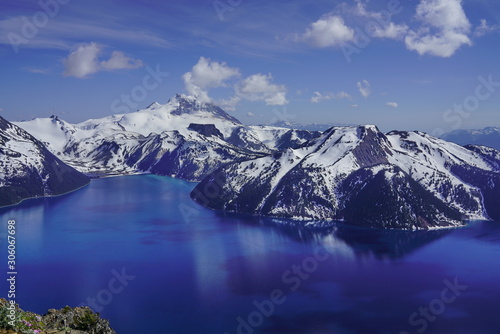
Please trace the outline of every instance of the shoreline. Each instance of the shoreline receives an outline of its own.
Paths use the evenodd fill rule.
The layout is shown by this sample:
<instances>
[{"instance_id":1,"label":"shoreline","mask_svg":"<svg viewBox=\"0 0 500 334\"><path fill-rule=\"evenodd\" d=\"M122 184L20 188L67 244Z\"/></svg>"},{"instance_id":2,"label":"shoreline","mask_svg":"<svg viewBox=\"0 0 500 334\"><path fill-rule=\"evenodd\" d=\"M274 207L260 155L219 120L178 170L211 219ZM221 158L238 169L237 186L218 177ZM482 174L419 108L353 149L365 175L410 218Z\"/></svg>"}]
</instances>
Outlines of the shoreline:
<instances>
[{"instance_id":1,"label":"shoreline","mask_svg":"<svg viewBox=\"0 0 500 334\"><path fill-rule=\"evenodd\" d=\"M496 222L493 220L485 218L481 219L472 219L462 220L463 224L461 225L435 226L427 228L406 229L390 228L380 228L356 225L347 223L342 220L338 220L331 218L327 218L321 221L303 217L281 217L262 215L256 215L245 213L241 213L221 210L208 207L190 198L193 202L202 207L207 209L225 214L234 215L245 215L250 217L280 220L280 222L273 222L277 225L290 225L299 224L303 227L313 229L329 227L334 227L339 224L347 226L378 230L405 231L426 231L456 229L467 227L471 222L478 221L485 221ZM132 176L151 175L185 181L191 183L199 183L199 181L190 181L166 175L159 175L148 172L130 172L132 173L120 174L116 174L112 173L108 174L104 173L99 175L92 173L83 173L90 179L89 182L82 186L67 192L55 195L40 196L25 198L16 203L2 206L0 206L0 210L2 209L16 206L22 203L26 200L34 199L53 198L69 194L87 187L93 180L125 176Z\"/></svg>"},{"instance_id":2,"label":"shoreline","mask_svg":"<svg viewBox=\"0 0 500 334\"><path fill-rule=\"evenodd\" d=\"M52 198L61 196L66 195L84 188L88 186L91 182L92 180L91 178L87 183L79 187L64 193L52 195L47 195L30 197L21 199L19 202L11 204L5 205L0 205L0 209L8 208L14 206L16 206L20 204L26 200L35 199Z\"/></svg>"}]
</instances>

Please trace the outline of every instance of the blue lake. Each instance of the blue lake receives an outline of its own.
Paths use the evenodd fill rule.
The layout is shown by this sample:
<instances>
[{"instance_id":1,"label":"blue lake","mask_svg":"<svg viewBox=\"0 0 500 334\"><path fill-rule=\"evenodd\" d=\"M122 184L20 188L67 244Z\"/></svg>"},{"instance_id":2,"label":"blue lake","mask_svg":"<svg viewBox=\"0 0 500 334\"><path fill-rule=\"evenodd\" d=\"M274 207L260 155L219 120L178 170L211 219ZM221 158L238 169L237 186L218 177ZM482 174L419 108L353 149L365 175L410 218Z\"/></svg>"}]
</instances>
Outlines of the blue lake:
<instances>
[{"instance_id":1,"label":"blue lake","mask_svg":"<svg viewBox=\"0 0 500 334\"><path fill-rule=\"evenodd\" d=\"M109 321L118 334L183 333L287 333L390 333L489 334L500 333L500 223L474 222L465 228L423 232L382 231L357 228L340 225L315 231L270 219L221 214L198 206L190 200L189 193L196 184L164 177L144 175L98 179L79 191L56 198L28 200L17 206L1 209L0 216L4 232L9 219L16 219L18 252L17 301L23 309L43 313L48 309L89 304ZM2 236L1 257L7 258L5 232ZM7 283L2 279L0 296L7 296Z\"/></svg>"}]
</instances>

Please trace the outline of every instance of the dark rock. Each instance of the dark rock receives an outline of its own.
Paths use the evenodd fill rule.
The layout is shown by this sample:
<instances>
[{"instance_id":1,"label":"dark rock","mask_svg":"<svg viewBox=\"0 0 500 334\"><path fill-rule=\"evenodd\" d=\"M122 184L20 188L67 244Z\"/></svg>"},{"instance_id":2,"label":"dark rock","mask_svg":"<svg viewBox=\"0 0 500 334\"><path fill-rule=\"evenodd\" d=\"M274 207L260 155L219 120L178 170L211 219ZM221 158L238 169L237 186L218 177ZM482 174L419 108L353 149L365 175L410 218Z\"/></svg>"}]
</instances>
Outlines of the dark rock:
<instances>
[{"instance_id":1,"label":"dark rock","mask_svg":"<svg viewBox=\"0 0 500 334\"><path fill-rule=\"evenodd\" d=\"M224 139L223 135L222 134L217 128L214 124L200 124L193 123L189 124L188 129L195 131L207 137L209 137L213 136L218 137L222 139Z\"/></svg>"}]
</instances>

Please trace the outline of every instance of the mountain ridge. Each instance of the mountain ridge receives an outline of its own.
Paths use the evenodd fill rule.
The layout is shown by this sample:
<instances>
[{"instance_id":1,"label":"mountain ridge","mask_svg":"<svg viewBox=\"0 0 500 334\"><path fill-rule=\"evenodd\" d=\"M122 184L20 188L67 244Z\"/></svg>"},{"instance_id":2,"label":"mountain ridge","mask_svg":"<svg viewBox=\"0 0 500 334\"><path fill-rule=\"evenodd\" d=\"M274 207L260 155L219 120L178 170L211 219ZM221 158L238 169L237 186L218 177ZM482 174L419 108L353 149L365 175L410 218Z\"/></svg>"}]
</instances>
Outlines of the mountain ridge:
<instances>
[{"instance_id":1,"label":"mountain ridge","mask_svg":"<svg viewBox=\"0 0 500 334\"><path fill-rule=\"evenodd\" d=\"M385 228L422 229L462 226L467 219L489 219L500 220L500 210L496 204L500 195L500 152L484 146L472 145L463 147L418 131L392 131L384 134L374 125L332 127L323 132L290 129L270 126L246 126L217 106L199 101L195 97L176 94L164 105L154 102L148 108L127 114L117 114L73 124L55 117L16 123L44 143L50 152L75 169L92 176L149 173L174 177L190 181L200 181L191 194L193 200L210 208L225 211L306 220L339 220L363 226ZM210 187L219 189L215 197L204 194Z\"/></svg>"},{"instance_id":2,"label":"mountain ridge","mask_svg":"<svg viewBox=\"0 0 500 334\"><path fill-rule=\"evenodd\" d=\"M419 132L392 131L386 134L381 133L375 125L352 127L334 127L297 148L285 150L273 155L223 166L200 182L190 195L198 203L213 209L232 212L307 220L342 220L367 227L418 229L461 226L466 219L500 219L494 198L500 189L500 174L488 159L500 162L497 155L486 157L485 152L478 150L474 151ZM204 197L204 189L219 188L218 197ZM476 175L470 176L463 168L473 170ZM483 204L483 196L487 197Z\"/></svg>"},{"instance_id":3,"label":"mountain ridge","mask_svg":"<svg viewBox=\"0 0 500 334\"><path fill-rule=\"evenodd\" d=\"M473 129L469 130L465 129L458 129L444 134L440 137L448 141L454 142L460 145L479 145L491 147L495 149L500 150L500 127L491 126L480 129Z\"/></svg>"},{"instance_id":4,"label":"mountain ridge","mask_svg":"<svg viewBox=\"0 0 500 334\"><path fill-rule=\"evenodd\" d=\"M256 157L275 152L282 148L299 145L309 139L319 135L319 132L263 126L245 126L238 120L213 104L201 102L195 97L177 94L164 105L155 102L145 109L125 114L116 114L98 119L90 119L80 123L72 124L55 117L15 123L45 143L49 150L68 164L80 171L92 176L141 173L151 173L176 177L191 181L198 181L222 164Z\"/></svg>"},{"instance_id":5,"label":"mountain ridge","mask_svg":"<svg viewBox=\"0 0 500 334\"><path fill-rule=\"evenodd\" d=\"M90 181L87 177L66 164L52 154L43 144L28 133L0 116L0 164L1 168L0 177L0 206L17 204L26 199L40 197L61 195L87 185Z\"/></svg>"}]
</instances>

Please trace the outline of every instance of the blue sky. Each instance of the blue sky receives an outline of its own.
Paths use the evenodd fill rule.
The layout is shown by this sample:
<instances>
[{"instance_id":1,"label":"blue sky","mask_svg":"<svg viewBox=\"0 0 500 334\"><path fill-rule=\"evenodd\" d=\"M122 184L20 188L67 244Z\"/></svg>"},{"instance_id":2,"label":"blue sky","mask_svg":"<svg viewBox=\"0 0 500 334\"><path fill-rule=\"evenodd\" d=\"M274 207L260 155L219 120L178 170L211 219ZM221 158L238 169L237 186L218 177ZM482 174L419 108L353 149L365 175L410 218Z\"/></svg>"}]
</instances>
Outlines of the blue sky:
<instances>
[{"instance_id":1,"label":"blue sky","mask_svg":"<svg viewBox=\"0 0 500 334\"><path fill-rule=\"evenodd\" d=\"M476 128L500 125L500 2L491 0L325 1L321 0L285 1L255 0L162 1L142 0L136 1L52 0L0 2L0 114L12 121L57 115L71 123L144 108L154 101L164 103L176 93L193 94L222 106L246 124L267 124L280 119L303 123L376 124L383 130L421 130L436 134L458 128Z\"/></svg>"}]
</instances>

